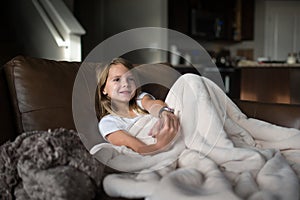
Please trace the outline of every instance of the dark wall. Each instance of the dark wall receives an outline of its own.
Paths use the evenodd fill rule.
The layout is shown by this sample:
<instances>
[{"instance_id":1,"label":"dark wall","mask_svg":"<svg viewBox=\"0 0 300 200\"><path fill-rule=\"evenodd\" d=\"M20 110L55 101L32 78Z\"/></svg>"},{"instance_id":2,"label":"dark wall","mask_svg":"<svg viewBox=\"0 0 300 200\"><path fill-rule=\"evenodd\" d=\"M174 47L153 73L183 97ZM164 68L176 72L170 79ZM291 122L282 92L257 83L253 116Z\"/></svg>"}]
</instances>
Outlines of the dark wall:
<instances>
[{"instance_id":1,"label":"dark wall","mask_svg":"<svg viewBox=\"0 0 300 200\"><path fill-rule=\"evenodd\" d=\"M17 55L22 53L22 48L18 41L16 37L14 26L14 23L12 14L13 12L12 1L3 1L1 2L0 11L0 24L1 28L0 35L0 66L1 66L13 57Z\"/></svg>"},{"instance_id":2,"label":"dark wall","mask_svg":"<svg viewBox=\"0 0 300 200\"><path fill-rule=\"evenodd\" d=\"M83 59L88 55L91 50L95 48L96 45L103 41L103 25L102 21L104 17L103 6L102 7L103 1L101 0L91 0L87 1L83 0L74 0L73 8L73 12L76 18L86 31L86 34L82 36L81 40L82 42L82 57Z\"/></svg>"}]
</instances>

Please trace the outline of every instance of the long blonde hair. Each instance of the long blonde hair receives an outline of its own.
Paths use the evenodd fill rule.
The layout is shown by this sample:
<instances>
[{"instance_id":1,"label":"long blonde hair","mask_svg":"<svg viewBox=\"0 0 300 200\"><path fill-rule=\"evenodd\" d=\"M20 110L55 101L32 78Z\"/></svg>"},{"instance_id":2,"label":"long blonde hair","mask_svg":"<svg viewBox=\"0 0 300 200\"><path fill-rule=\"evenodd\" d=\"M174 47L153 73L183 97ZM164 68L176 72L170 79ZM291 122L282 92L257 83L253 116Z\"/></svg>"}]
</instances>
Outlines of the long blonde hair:
<instances>
[{"instance_id":1,"label":"long blonde hair","mask_svg":"<svg viewBox=\"0 0 300 200\"><path fill-rule=\"evenodd\" d=\"M112 104L111 100L109 96L103 94L103 91L105 87L109 73L109 71L112 65L121 64L123 65L129 70L133 69L134 67L130 62L123 58L119 57L118 58L114 58L110 63L106 65L102 72L98 75L97 79L98 79L97 89L96 100L96 112L99 122L101 118L108 114L116 114L112 108L111 106ZM136 102L137 97L140 93L140 88L139 86L136 90L134 97L129 101L129 108L135 110L140 113L146 113L145 111L140 108L139 107ZM133 75L136 81L138 81L137 76L134 72Z\"/></svg>"}]
</instances>

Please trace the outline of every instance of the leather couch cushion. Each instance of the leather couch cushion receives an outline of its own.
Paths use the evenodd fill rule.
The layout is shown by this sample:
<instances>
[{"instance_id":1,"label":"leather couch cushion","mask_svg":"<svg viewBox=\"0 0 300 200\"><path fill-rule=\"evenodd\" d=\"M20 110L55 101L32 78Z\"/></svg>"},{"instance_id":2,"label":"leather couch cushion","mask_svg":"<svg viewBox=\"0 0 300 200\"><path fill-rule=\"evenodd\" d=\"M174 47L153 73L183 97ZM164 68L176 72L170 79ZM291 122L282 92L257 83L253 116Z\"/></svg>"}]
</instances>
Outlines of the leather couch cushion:
<instances>
[{"instance_id":1,"label":"leather couch cushion","mask_svg":"<svg viewBox=\"0 0 300 200\"><path fill-rule=\"evenodd\" d=\"M239 100L235 100L235 102L242 111L243 112L249 117L258 119L272 123L278 125L286 127L290 127L298 129L300 129L300 106L298 105L287 104L271 103L267 103L248 101Z\"/></svg>"},{"instance_id":2,"label":"leather couch cushion","mask_svg":"<svg viewBox=\"0 0 300 200\"><path fill-rule=\"evenodd\" d=\"M5 71L8 83L9 90L14 109L16 119L17 127L19 133L26 131L37 130L44 130L62 127L75 130L72 114L72 95L73 85L80 63L76 62L55 61L29 57L17 56L5 65Z\"/></svg>"}]
</instances>

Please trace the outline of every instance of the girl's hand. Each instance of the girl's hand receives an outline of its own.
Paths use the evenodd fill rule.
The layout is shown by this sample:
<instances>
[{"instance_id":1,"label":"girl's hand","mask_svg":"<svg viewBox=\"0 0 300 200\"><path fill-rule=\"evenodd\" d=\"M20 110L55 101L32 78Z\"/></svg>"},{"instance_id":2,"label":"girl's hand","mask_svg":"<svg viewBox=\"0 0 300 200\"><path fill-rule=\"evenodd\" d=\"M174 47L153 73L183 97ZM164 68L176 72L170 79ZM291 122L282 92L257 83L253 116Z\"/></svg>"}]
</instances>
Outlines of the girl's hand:
<instances>
[{"instance_id":1,"label":"girl's hand","mask_svg":"<svg viewBox=\"0 0 300 200\"><path fill-rule=\"evenodd\" d=\"M159 132L163 124L163 120L160 118L153 126L148 134L148 135L154 137L154 139Z\"/></svg>"},{"instance_id":2,"label":"girl's hand","mask_svg":"<svg viewBox=\"0 0 300 200\"><path fill-rule=\"evenodd\" d=\"M157 138L157 144L163 147L169 144L174 138L178 132L180 125L177 116L170 112L163 112L161 116L162 116L158 121L153 127L150 132L150 133L152 136Z\"/></svg>"}]
</instances>

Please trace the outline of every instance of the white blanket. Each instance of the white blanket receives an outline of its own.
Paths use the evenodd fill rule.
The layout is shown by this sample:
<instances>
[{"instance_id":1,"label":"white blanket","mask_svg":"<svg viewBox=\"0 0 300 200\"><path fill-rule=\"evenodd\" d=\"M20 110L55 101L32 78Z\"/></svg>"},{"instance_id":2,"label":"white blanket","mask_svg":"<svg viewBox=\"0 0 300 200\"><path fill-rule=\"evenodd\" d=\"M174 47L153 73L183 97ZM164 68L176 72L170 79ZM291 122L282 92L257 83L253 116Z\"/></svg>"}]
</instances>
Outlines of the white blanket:
<instances>
[{"instance_id":1,"label":"white blanket","mask_svg":"<svg viewBox=\"0 0 300 200\"><path fill-rule=\"evenodd\" d=\"M174 108L181 121L181 134L172 147L154 155L142 156L123 146L119 147L106 143L94 146L91 151L98 159L109 166L122 172L106 176L103 183L105 191L109 196L117 197L155 199L159 200L180 199L186 200L193 199L291 199L299 200L300 161L300 131L295 129L281 127L252 118L247 118L231 100L226 96L222 90L211 81L205 78L190 74L186 74L180 77L172 87L166 100L169 106ZM129 130L144 138L152 125L149 121L144 119L134 126Z\"/></svg>"}]
</instances>

